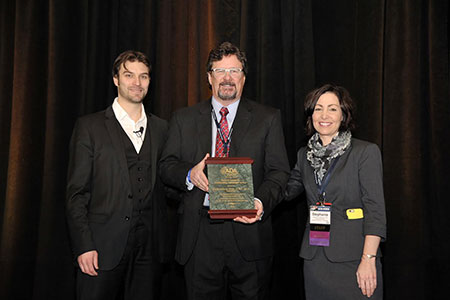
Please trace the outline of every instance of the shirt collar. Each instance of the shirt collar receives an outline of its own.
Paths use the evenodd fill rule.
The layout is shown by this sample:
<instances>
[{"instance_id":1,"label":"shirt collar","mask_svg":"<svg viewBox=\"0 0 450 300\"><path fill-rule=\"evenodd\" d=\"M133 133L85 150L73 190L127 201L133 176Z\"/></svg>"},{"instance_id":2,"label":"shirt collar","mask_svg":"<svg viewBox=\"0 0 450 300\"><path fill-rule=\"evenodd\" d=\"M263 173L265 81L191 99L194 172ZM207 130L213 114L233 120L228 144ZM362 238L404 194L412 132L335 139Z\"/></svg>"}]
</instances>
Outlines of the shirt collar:
<instances>
[{"instance_id":1,"label":"shirt collar","mask_svg":"<svg viewBox=\"0 0 450 300\"><path fill-rule=\"evenodd\" d=\"M128 114L121 106L118 102L118 97L116 97L112 105L112 108L117 119L117 120L121 121L130 120L134 122ZM139 119L135 124L145 123L146 119L146 115L144 106L141 102L141 115Z\"/></svg>"},{"instance_id":2,"label":"shirt collar","mask_svg":"<svg viewBox=\"0 0 450 300\"><path fill-rule=\"evenodd\" d=\"M231 118L233 120L236 115L237 111L240 101L240 99L226 106L229 112L228 116L227 114L227 119ZM212 100L211 102L215 112L218 119L219 121L221 117L220 112L220 111L223 106L224 105L220 104L212 95Z\"/></svg>"}]
</instances>

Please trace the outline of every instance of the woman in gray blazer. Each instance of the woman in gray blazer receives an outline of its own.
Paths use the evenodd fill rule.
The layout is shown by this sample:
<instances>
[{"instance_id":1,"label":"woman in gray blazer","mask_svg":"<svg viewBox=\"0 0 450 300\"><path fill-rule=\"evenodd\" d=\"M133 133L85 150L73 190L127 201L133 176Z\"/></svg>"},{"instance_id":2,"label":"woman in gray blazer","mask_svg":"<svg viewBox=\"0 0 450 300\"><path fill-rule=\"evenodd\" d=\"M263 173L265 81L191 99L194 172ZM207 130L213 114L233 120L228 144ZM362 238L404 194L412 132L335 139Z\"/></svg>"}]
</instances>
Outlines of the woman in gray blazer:
<instances>
[{"instance_id":1,"label":"woman in gray blazer","mask_svg":"<svg viewBox=\"0 0 450 300\"><path fill-rule=\"evenodd\" d=\"M354 105L347 90L342 87L327 84L309 93L305 101L306 133L310 138L307 145L298 151L296 164L291 173L286 192L286 200L292 200L305 190L309 211L309 215L301 247L300 255L304 260L304 271L306 298L311 299L381 299L383 295L379 243L386 238L386 220L382 179L382 162L379 148L374 144L353 138L350 130L354 128Z\"/></svg>"}]
</instances>

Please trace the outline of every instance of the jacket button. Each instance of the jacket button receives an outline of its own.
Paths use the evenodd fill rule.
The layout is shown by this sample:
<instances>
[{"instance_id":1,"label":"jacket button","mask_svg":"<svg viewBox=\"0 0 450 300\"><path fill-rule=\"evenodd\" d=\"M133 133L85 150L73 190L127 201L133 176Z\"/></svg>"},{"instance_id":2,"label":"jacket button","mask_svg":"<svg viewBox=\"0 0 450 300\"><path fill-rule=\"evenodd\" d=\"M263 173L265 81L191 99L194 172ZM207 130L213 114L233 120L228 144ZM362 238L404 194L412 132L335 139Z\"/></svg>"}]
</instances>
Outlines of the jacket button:
<instances>
[{"instance_id":1,"label":"jacket button","mask_svg":"<svg viewBox=\"0 0 450 300\"><path fill-rule=\"evenodd\" d=\"M131 220L130 219L130 217L126 216L125 219L127 221Z\"/></svg>"},{"instance_id":2,"label":"jacket button","mask_svg":"<svg viewBox=\"0 0 450 300\"><path fill-rule=\"evenodd\" d=\"M132 194L128 194L128 198L131 199L133 198L133 195Z\"/></svg>"}]
</instances>

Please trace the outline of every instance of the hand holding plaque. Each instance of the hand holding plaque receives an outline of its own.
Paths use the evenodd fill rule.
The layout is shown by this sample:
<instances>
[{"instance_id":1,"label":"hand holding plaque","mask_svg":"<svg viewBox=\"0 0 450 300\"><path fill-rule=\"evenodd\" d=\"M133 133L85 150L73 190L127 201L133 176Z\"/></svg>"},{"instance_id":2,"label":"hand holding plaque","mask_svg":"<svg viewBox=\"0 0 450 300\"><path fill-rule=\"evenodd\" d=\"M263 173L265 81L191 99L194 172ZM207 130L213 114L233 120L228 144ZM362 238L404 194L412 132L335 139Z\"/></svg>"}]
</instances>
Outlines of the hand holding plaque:
<instances>
[{"instance_id":1,"label":"hand holding plaque","mask_svg":"<svg viewBox=\"0 0 450 300\"><path fill-rule=\"evenodd\" d=\"M257 210L255 209L253 187L253 180L251 164L254 162L251 158L228 157L226 158L208 158L206 162L208 173L210 205L209 215L213 219L233 219L237 217L245 216L251 218L255 218Z\"/></svg>"}]
</instances>

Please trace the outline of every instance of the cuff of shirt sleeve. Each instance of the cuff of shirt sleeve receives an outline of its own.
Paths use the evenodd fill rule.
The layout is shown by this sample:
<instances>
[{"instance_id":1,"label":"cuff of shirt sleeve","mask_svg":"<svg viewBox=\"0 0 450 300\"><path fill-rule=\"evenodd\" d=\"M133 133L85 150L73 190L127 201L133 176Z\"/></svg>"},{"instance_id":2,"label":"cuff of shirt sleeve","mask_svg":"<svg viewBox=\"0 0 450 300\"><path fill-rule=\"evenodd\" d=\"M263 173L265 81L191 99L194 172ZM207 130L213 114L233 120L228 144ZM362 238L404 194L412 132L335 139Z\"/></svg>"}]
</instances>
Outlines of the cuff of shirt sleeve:
<instances>
[{"instance_id":1,"label":"cuff of shirt sleeve","mask_svg":"<svg viewBox=\"0 0 450 300\"><path fill-rule=\"evenodd\" d=\"M260 220L261 220L264 214L264 206L261 200L255 197L254 200L259 201L257 202L261 202L260 203L263 208L263 210L259 219Z\"/></svg>"},{"instance_id":2,"label":"cuff of shirt sleeve","mask_svg":"<svg viewBox=\"0 0 450 300\"><path fill-rule=\"evenodd\" d=\"M185 183L186 183L187 190L191 191L194 187L194 185L191 181L190 178L191 170L192 170L191 168L188 172L188 174L187 174Z\"/></svg>"}]
</instances>

